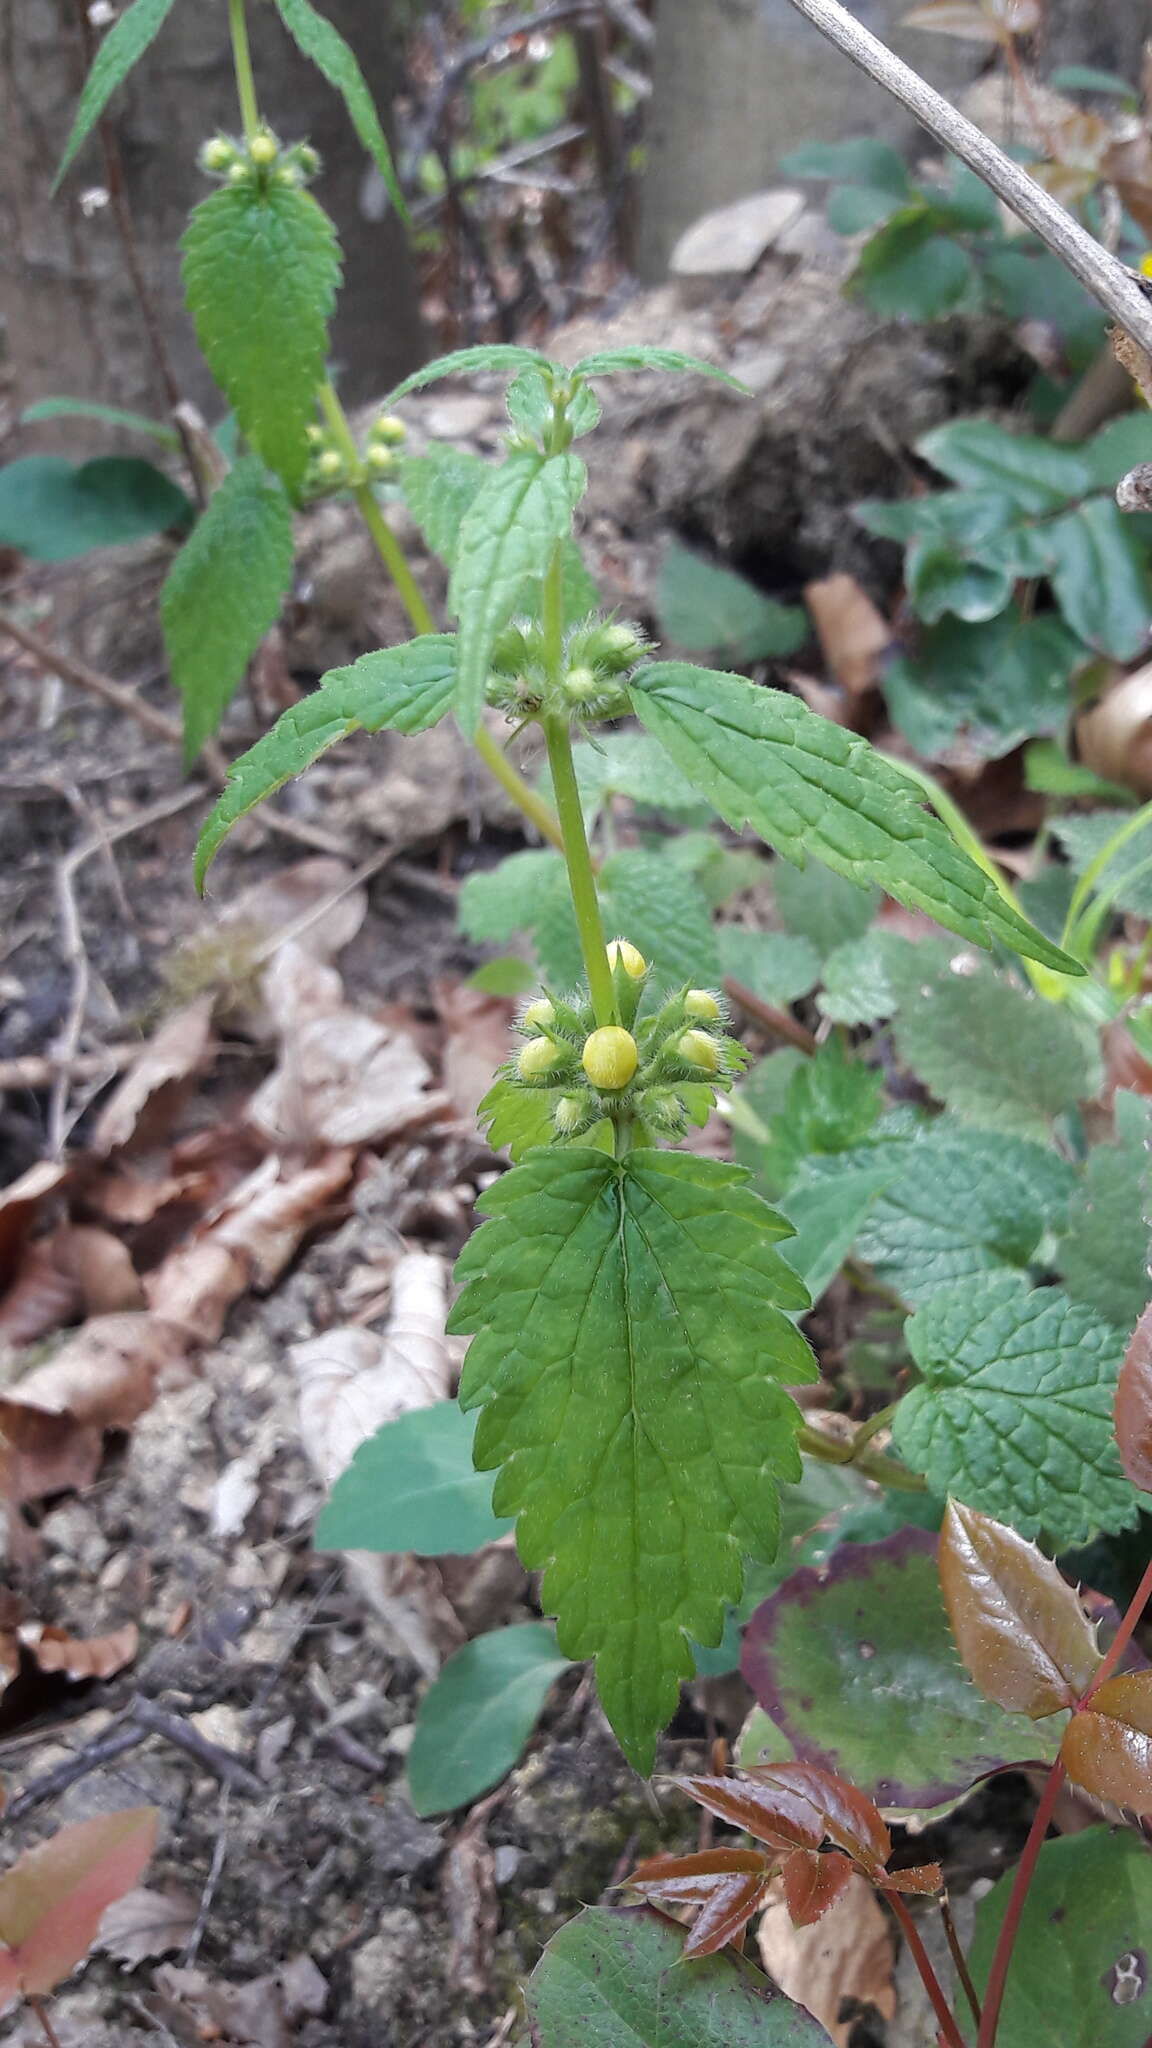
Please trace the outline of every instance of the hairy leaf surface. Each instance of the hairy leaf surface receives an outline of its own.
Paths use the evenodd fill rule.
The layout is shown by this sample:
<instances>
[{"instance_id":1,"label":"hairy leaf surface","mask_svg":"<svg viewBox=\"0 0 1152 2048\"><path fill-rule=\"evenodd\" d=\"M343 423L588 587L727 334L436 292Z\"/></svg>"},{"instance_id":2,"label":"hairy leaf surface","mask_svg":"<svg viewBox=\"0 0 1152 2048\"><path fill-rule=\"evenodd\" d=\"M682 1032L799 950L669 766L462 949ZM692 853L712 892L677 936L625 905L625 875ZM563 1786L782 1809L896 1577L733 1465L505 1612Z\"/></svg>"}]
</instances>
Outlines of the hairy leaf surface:
<instances>
[{"instance_id":1,"label":"hairy leaf surface","mask_svg":"<svg viewBox=\"0 0 1152 2048\"><path fill-rule=\"evenodd\" d=\"M665 662L641 669L631 682L636 715L663 742L675 761L734 828L749 824L801 867L812 854L852 881L877 883L901 902L928 912L949 928L985 946L995 940L1068 973L1075 965L1012 909L900 773L861 738L814 714L794 696L758 687L742 677Z\"/></svg>"},{"instance_id":2,"label":"hairy leaf surface","mask_svg":"<svg viewBox=\"0 0 1152 2048\"><path fill-rule=\"evenodd\" d=\"M1145 1098L1120 1090L1115 1097L1116 1142L1093 1147L1085 1165L1082 1182L1069 1208L1066 1233L1056 1256L1068 1293L1126 1334L1133 1329L1152 1293L1149 1275L1150 1229L1149 1218L1152 1207L1149 1148L1152 1137L1152 1109Z\"/></svg>"},{"instance_id":3,"label":"hairy leaf surface","mask_svg":"<svg viewBox=\"0 0 1152 2048\"><path fill-rule=\"evenodd\" d=\"M516 451L497 469L491 470L460 524L455 565L449 584L448 605L459 621L457 713L466 735L474 731L482 709L492 647L498 633L514 612L518 596L527 578L544 576L555 547L569 535L573 512L585 488L586 472L580 459L570 454L546 457L534 451Z\"/></svg>"},{"instance_id":4,"label":"hairy leaf surface","mask_svg":"<svg viewBox=\"0 0 1152 2048\"><path fill-rule=\"evenodd\" d=\"M341 270L339 247L331 221L309 193L294 187L271 184L222 187L196 206L183 239L185 293L201 346L213 375L235 410L239 426L254 449L294 493L302 478L308 455L305 430L314 414L316 391L324 375L328 328Z\"/></svg>"},{"instance_id":5,"label":"hairy leaf surface","mask_svg":"<svg viewBox=\"0 0 1152 2048\"><path fill-rule=\"evenodd\" d=\"M227 785L201 832L196 852L195 875L198 888L223 839L239 819L314 761L322 752L352 731L390 729L410 735L436 723L450 705L455 684L455 643L452 635L425 635L403 645L370 652L348 667L330 670L313 693L283 713L272 729L230 767Z\"/></svg>"},{"instance_id":6,"label":"hairy leaf surface","mask_svg":"<svg viewBox=\"0 0 1152 2048\"><path fill-rule=\"evenodd\" d=\"M391 153L370 91L355 54L333 24L310 4L310 0L275 0L282 20L302 52L315 64L330 85L340 93L358 137L380 173L399 216L407 221L408 212L393 163Z\"/></svg>"},{"instance_id":7,"label":"hairy leaf surface","mask_svg":"<svg viewBox=\"0 0 1152 2048\"><path fill-rule=\"evenodd\" d=\"M533 1152L483 1198L492 1218L467 1246L457 1268L467 1286L449 1321L452 1332L475 1331L461 1387L463 1406L485 1405L475 1441L478 1466L502 1468L492 1499L496 1514L517 1514L520 1553L530 1568L544 1567L543 1599L557 1614L560 1646L570 1658L596 1657L601 1698L624 1749L641 1770L651 1766L656 1735L674 1709L678 1682L694 1669L689 1636L708 1646L720 1637L725 1603L739 1598L743 1555L773 1556L779 1537L778 1479L798 1477L797 1412L783 1388L814 1376L811 1354L783 1311L805 1305L807 1295L774 1246L789 1227L745 1186L741 1170L683 1153L639 1150L621 1162L587 1148Z\"/></svg>"},{"instance_id":8,"label":"hairy leaf surface","mask_svg":"<svg viewBox=\"0 0 1152 2048\"><path fill-rule=\"evenodd\" d=\"M156 37L171 10L174 0L134 0L111 27L99 46L84 86L70 133L53 186L53 192L57 189L86 139L99 120L112 96Z\"/></svg>"}]
</instances>

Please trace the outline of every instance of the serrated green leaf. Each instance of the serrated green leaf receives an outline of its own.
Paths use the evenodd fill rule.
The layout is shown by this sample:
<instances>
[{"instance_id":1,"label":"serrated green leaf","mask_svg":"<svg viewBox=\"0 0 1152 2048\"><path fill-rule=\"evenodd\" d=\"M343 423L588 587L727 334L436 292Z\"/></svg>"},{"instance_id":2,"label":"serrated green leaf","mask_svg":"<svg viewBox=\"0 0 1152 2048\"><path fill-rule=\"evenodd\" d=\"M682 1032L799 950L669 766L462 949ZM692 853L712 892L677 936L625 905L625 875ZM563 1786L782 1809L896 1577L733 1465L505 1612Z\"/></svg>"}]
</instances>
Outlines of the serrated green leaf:
<instances>
[{"instance_id":1,"label":"serrated green leaf","mask_svg":"<svg viewBox=\"0 0 1152 2048\"><path fill-rule=\"evenodd\" d=\"M341 273L339 245L331 221L308 192L289 185L222 187L195 207L182 242L185 295L208 366L233 407L241 429L254 449L294 494L301 481L309 455L305 429L314 416L317 389L324 376L328 323Z\"/></svg>"},{"instance_id":2,"label":"serrated green leaf","mask_svg":"<svg viewBox=\"0 0 1152 2048\"><path fill-rule=\"evenodd\" d=\"M401 1414L361 1445L348 1468L339 1477L317 1522L314 1541L318 1549L412 1552L422 1555L468 1554L506 1534L512 1525L491 1512L491 1478L475 1470L472 1455L475 1424L454 1401L438 1401L427 1407Z\"/></svg>"},{"instance_id":3,"label":"serrated green leaf","mask_svg":"<svg viewBox=\"0 0 1152 2048\"><path fill-rule=\"evenodd\" d=\"M1116 1142L1093 1147L1084 1167L1081 1184L1069 1206L1066 1234L1055 1257L1068 1293L1127 1335L1134 1327L1152 1293L1149 1275L1150 1233L1152 1108L1144 1098L1120 1091L1115 1098Z\"/></svg>"},{"instance_id":4,"label":"serrated green leaf","mask_svg":"<svg viewBox=\"0 0 1152 2048\"><path fill-rule=\"evenodd\" d=\"M455 643L452 635L426 635L397 647L373 651L347 667L328 671L315 691L282 714L276 725L230 766L227 785L200 833L195 859L195 879L199 889L221 843L236 822L349 733L359 729L373 732L386 728L410 735L436 723L449 708L455 685Z\"/></svg>"},{"instance_id":5,"label":"serrated green leaf","mask_svg":"<svg viewBox=\"0 0 1152 2048\"><path fill-rule=\"evenodd\" d=\"M562 377L568 375L562 368L536 350L513 344L483 344L447 353L416 370L390 391L380 407L383 412L389 412L406 395L444 378L478 372L507 370L514 373L530 365L552 370Z\"/></svg>"},{"instance_id":6,"label":"serrated green leaf","mask_svg":"<svg viewBox=\"0 0 1152 2048\"><path fill-rule=\"evenodd\" d=\"M504 942L520 931L531 931L539 900L566 872L562 855L549 849L526 850L507 857L494 868L469 874L463 882L458 899L458 917L461 928L472 940Z\"/></svg>"},{"instance_id":7,"label":"serrated green leaf","mask_svg":"<svg viewBox=\"0 0 1152 2048\"><path fill-rule=\"evenodd\" d=\"M602 911L608 933L629 938L650 962L658 985L712 984L719 980L720 964L715 934L706 900L688 873L669 865L658 853L627 849L608 858L601 869Z\"/></svg>"},{"instance_id":8,"label":"serrated green leaf","mask_svg":"<svg viewBox=\"0 0 1152 2048\"><path fill-rule=\"evenodd\" d=\"M887 317L908 317L926 322L938 318L958 305L972 285L975 274L972 258L956 237L935 232L938 224L931 208L918 200L889 219L863 248L851 281L876 311Z\"/></svg>"},{"instance_id":9,"label":"serrated green leaf","mask_svg":"<svg viewBox=\"0 0 1152 2048\"><path fill-rule=\"evenodd\" d=\"M767 1138L759 1164L772 1187L789 1188L799 1167L816 1159L849 1153L869 1136L881 1113L883 1101L883 1075L850 1052L841 1036L827 1038L812 1057L785 1068L777 1054L753 1070L751 1095L761 1115L767 1110ZM772 1082L787 1075L787 1085L778 1107L770 1107Z\"/></svg>"},{"instance_id":10,"label":"serrated green leaf","mask_svg":"<svg viewBox=\"0 0 1152 2048\"><path fill-rule=\"evenodd\" d=\"M808 939L822 957L849 940L864 936L882 902L882 893L873 887L862 886L835 872L819 860L811 860L802 868L782 859L772 866L772 885L777 909L788 931Z\"/></svg>"},{"instance_id":11,"label":"serrated green leaf","mask_svg":"<svg viewBox=\"0 0 1152 2048\"><path fill-rule=\"evenodd\" d=\"M684 1934L660 1914L644 1908L589 1908L560 1928L549 1943L525 1991L538 2048L828 2048L830 2037L819 2023L730 1950L687 1962L683 1955Z\"/></svg>"},{"instance_id":12,"label":"serrated green leaf","mask_svg":"<svg viewBox=\"0 0 1152 2048\"><path fill-rule=\"evenodd\" d=\"M276 619L293 572L292 508L281 485L254 455L241 461L222 481L169 572L159 602L172 679L183 700L185 755L191 760L216 729L254 651Z\"/></svg>"},{"instance_id":13,"label":"serrated green leaf","mask_svg":"<svg viewBox=\"0 0 1152 2048\"><path fill-rule=\"evenodd\" d=\"M622 1162L587 1148L535 1151L483 1197L490 1219L464 1250L456 1271L466 1287L448 1322L452 1333L474 1332L460 1391L464 1407L483 1406L474 1455L480 1468L503 1467L493 1495L496 1512L517 1514L519 1550L530 1569L545 1567L543 1602L557 1611L560 1646L573 1658L596 1656L601 1699L623 1747L639 1769L650 1768L658 1731L674 1708L678 1682L694 1669L688 1637L708 1646L720 1637L725 1604L739 1598L742 1555L774 1555L779 1533L778 1479L800 1475L794 1436L799 1413L782 1389L814 1375L810 1352L784 1313L807 1298L774 1245L789 1227L747 1188L741 1170L684 1153L637 1150Z\"/></svg>"},{"instance_id":14,"label":"serrated green leaf","mask_svg":"<svg viewBox=\"0 0 1152 2048\"><path fill-rule=\"evenodd\" d=\"M1008 1267L1025 1268L1046 1232L1062 1224L1076 1184L1074 1170L1052 1152L1011 1134L964 1128L944 1118L900 1149L899 1164L873 1205L857 1239L856 1253L912 1306L925 1302L943 1287Z\"/></svg>"},{"instance_id":15,"label":"serrated green leaf","mask_svg":"<svg viewBox=\"0 0 1152 2048\"><path fill-rule=\"evenodd\" d=\"M1091 658L1085 645L1053 612L1025 618L1015 603L998 617L974 624L948 617L924 633L915 652L892 661L882 682L891 717L916 751L931 759L962 737L966 747L989 759L998 759L1032 735L1062 732L1068 723L1072 678Z\"/></svg>"},{"instance_id":16,"label":"serrated green leaf","mask_svg":"<svg viewBox=\"0 0 1152 2048\"><path fill-rule=\"evenodd\" d=\"M736 377L722 367L678 351L641 345L597 352L580 360L574 367L572 375L586 378L629 371L657 371L700 374L725 384L746 396L748 388Z\"/></svg>"},{"instance_id":17,"label":"serrated green leaf","mask_svg":"<svg viewBox=\"0 0 1152 2048\"><path fill-rule=\"evenodd\" d=\"M1121 661L1133 658L1145 645L1152 620L1152 585L1146 547L1112 497L1094 497L1047 526L1044 537L1053 591L1067 624L1090 646Z\"/></svg>"},{"instance_id":18,"label":"serrated green leaf","mask_svg":"<svg viewBox=\"0 0 1152 2048\"><path fill-rule=\"evenodd\" d=\"M1082 1540L1099 1529L1115 1531L1131 1525L1138 1515L1139 1497L1122 1472L1112 1430L1112 1407L1124 1346L1123 1336L1054 1287L1030 1291L1016 1274L998 1274L938 1293L908 1321L906 1339L925 1379L901 1400L893 1421L893 1438L904 1459L940 1494L949 1494L1033 1538L1043 1531L1058 1545Z\"/></svg>"},{"instance_id":19,"label":"serrated green leaf","mask_svg":"<svg viewBox=\"0 0 1152 2048\"><path fill-rule=\"evenodd\" d=\"M59 396L37 401L23 410L19 416L21 424L32 424L54 419L76 417L90 419L115 428L121 428L149 436L174 452L178 452L181 444L176 430L142 414L97 402Z\"/></svg>"},{"instance_id":20,"label":"serrated green leaf","mask_svg":"<svg viewBox=\"0 0 1152 2048\"><path fill-rule=\"evenodd\" d=\"M800 867L812 854L852 881L878 884L904 904L923 909L949 928L985 946L997 941L1064 972L1075 964L1010 908L991 880L955 843L941 820L924 808L905 777L863 739L809 711L796 697L756 686L744 678L667 662L640 669L631 681L632 702L638 718L660 739L679 766L736 829L748 823Z\"/></svg>"},{"instance_id":21,"label":"serrated green leaf","mask_svg":"<svg viewBox=\"0 0 1152 2048\"><path fill-rule=\"evenodd\" d=\"M918 943L890 931L877 929L835 948L824 961L823 986L816 997L818 1009L833 1022L850 1026L877 1023L890 1017L898 1007L899 963L909 960L907 949ZM890 971L895 962L897 973Z\"/></svg>"},{"instance_id":22,"label":"serrated green leaf","mask_svg":"<svg viewBox=\"0 0 1152 2048\"><path fill-rule=\"evenodd\" d=\"M558 1651L554 1629L534 1621L498 1629L474 1639L448 1659L420 1705L408 1760L408 1787L413 1809L421 1816L447 1812L471 1803L502 1780L515 1764L535 1725L552 1684L568 1667L568 1660Z\"/></svg>"},{"instance_id":23,"label":"serrated green leaf","mask_svg":"<svg viewBox=\"0 0 1152 2048\"><path fill-rule=\"evenodd\" d=\"M174 0L134 0L105 35L97 51L83 89L72 127L52 188L55 193L84 142L101 117L112 96L156 37L171 10Z\"/></svg>"},{"instance_id":24,"label":"serrated green leaf","mask_svg":"<svg viewBox=\"0 0 1152 2048\"><path fill-rule=\"evenodd\" d=\"M585 488L586 474L582 461L571 453L546 457L534 451L514 451L499 468L491 470L462 520L448 594L449 607L459 620L457 715L467 736L475 730L483 705L491 651L496 635L513 613L525 579L544 576L556 546L569 536L572 516Z\"/></svg>"},{"instance_id":25,"label":"serrated green leaf","mask_svg":"<svg viewBox=\"0 0 1152 2048\"><path fill-rule=\"evenodd\" d=\"M493 1151L507 1150L513 1162L517 1163L531 1149L557 1142L551 1120L552 1099L548 1091L527 1091L506 1075L500 1075L478 1105L477 1119Z\"/></svg>"},{"instance_id":26,"label":"serrated green leaf","mask_svg":"<svg viewBox=\"0 0 1152 2048\"><path fill-rule=\"evenodd\" d=\"M586 816L590 824L613 796L626 796L642 808L690 818L708 810L700 796L655 740L639 732L602 733L595 742L581 742L573 747L573 762ZM709 838L707 847L714 848L717 843ZM546 785L551 793L550 777Z\"/></svg>"},{"instance_id":27,"label":"serrated green leaf","mask_svg":"<svg viewBox=\"0 0 1152 2048\"><path fill-rule=\"evenodd\" d=\"M739 925L725 925L719 931L719 952L723 974L738 981L763 1000L785 1008L812 990L820 976L820 957L809 941L793 934L757 931Z\"/></svg>"},{"instance_id":28,"label":"serrated green leaf","mask_svg":"<svg viewBox=\"0 0 1152 2048\"><path fill-rule=\"evenodd\" d=\"M100 547L122 545L165 530L189 525L195 513L187 496L153 464L138 458L102 457L77 466L61 455L33 455L0 467L0 542L42 561L63 561Z\"/></svg>"},{"instance_id":29,"label":"serrated green leaf","mask_svg":"<svg viewBox=\"0 0 1152 2048\"><path fill-rule=\"evenodd\" d=\"M1000 493L1026 513L1041 514L1051 512L1093 490L1092 464L1079 452L1036 436L1015 434L989 420L959 419L930 430L916 443L917 453L953 482L961 486Z\"/></svg>"},{"instance_id":30,"label":"serrated green leaf","mask_svg":"<svg viewBox=\"0 0 1152 2048\"><path fill-rule=\"evenodd\" d=\"M304 55L318 68L327 81L341 96L358 137L382 177L399 217L408 224L409 214L377 110L355 54L332 23L312 7L309 0L275 0L283 23Z\"/></svg>"},{"instance_id":31,"label":"serrated green leaf","mask_svg":"<svg viewBox=\"0 0 1152 2048\"><path fill-rule=\"evenodd\" d=\"M655 607L662 634L690 651L719 653L739 663L794 653L809 635L808 617L802 607L786 606L766 596L743 577L674 542L664 552L656 584Z\"/></svg>"},{"instance_id":32,"label":"serrated green leaf","mask_svg":"<svg viewBox=\"0 0 1152 2048\"><path fill-rule=\"evenodd\" d=\"M489 465L474 453L446 446L431 447L423 456L405 458L400 465L399 479L406 503L432 551L449 567L453 566L461 522L489 473Z\"/></svg>"},{"instance_id":33,"label":"serrated green leaf","mask_svg":"<svg viewBox=\"0 0 1152 2048\"><path fill-rule=\"evenodd\" d=\"M1144 918L1152 918L1152 819L1134 832L1100 874L1095 893L1104 894L1116 908ZM1094 862L1114 835L1132 819L1132 811L1112 808L1053 819L1052 830L1064 848L1077 875Z\"/></svg>"},{"instance_id":34,"label":"serrated green leaf","mask_svg":"<svg viewBox=\"0 0 1152 2048\"><path fill-rule=\"evenodd\" d=\"M1065 1008L1045 1001L981 959L960 957L956 964L928 965L918 947L909 954L889 957L888 971L897 993L895 1037L900 1060L943 1102L966 1120L1045 1139L1055 1116L1096 1095L1101 1084L1100 1055L1094 1032Z\"/></svg>"}]
</instances>

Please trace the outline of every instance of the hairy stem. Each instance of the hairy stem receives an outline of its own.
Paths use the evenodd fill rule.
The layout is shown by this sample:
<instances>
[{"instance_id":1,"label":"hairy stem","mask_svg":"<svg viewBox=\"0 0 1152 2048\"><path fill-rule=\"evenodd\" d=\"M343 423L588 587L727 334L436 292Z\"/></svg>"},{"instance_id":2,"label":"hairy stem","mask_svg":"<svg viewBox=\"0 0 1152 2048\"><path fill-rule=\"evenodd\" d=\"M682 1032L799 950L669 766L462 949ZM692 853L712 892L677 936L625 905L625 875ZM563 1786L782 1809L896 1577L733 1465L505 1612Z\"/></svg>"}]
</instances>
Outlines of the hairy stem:
<instances>
[{"instance_id":1,"label":"hairy stem","mask_svg":"<svg viewBox=\"0 0 1152 2048\"><path fill-rule=\"evenodd\" d=\"M1066 1775L1063 1762L1058 1759L1052 1766L1014 1877L1011 1892L994 1953L984 1997L981 2021L977 2039L977 2048L994 2048L1009 1967L1022 1915L1037 1863Z\"/></svg>"},{"instance_id":2,"label":"hairy stem","mask_svg":"<svg viewBox=\"0 0 1152 2048\"><path fill-rule=\"evenodd\" d=\"M598 1027L613 1023L615 1015L615 997L595 879L574 765L568 723L561 715L546 716L543 722L572 899L595 1018Z\"/></svg>"},{"instance_id":3,"label":"hairy stem","mask_svg":"<svg viewBox=\"0 0 1152 2048\"><path fill-rule=\"evenodd\" d=\"M1152 355L1152 306L1135 274L1106 250L1028 174L872 34L837 0L791 0L791 4L857 65L907 108L941 145L962 159L1031 230L1047 245L1144 351Z\"/></svg>"},{"instance_id":4,"label":"hairy stem","mask_svg":"<svg viewBox=\"0 0 1152 2048\"><path fill-rule=\"evenodd\" d=\"M229 0L229 23L235 76L241 117L246 140L251 143L261 127L245 9L245 0Z\"/></svg>"},{"instance_id":5,"label":"hairy stem","mask_svg":"<svg viewBox=\"0 0 1152 2048\"><path fill-rule=\"evenodd\" d=\"M885 1896L897 1919L906 1943L933 2007L940 2029L941 2039L947 2043L947 2048L966 2048L965 2042L915 1924L914 1920L905 1903L898 1893L886 1891Z\"/></svg>"}]
</instances>

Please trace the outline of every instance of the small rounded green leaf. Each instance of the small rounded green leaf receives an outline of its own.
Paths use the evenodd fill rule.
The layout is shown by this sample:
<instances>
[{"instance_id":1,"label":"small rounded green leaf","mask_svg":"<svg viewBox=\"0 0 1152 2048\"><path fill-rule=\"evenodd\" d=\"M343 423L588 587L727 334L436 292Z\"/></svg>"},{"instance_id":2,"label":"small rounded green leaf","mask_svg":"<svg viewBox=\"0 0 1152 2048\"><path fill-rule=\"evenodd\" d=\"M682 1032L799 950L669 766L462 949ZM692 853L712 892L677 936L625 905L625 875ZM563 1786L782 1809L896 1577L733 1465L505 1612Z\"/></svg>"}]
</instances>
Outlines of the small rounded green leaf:
<instances>
[{"instance_id":1,"label":"small rounded green leaf","mask_svg":"<svg viewBox=\"0 0 1152 2048\"><path fill-rule=\"evenodd\" d=\"M498 1539L512 1528L511 1522L493 1516L491 1476L475 1471L471 1455L476 1423L451 1400L400 1415L364 1443L337 1482L314 1533L317 1547L327 1549L361 1549L383 1552L414 1552L421 1555L466 1554Z\"/></svg>"},{"instance_id":2,"label":"small rounded green leaf","mask_svg":"<svg viewBox=\"0 0 1152 2048\"><path fill-rule=\"evenodd\" d=\"M40 561L63 561L101 547L125 544L168 529L185 527L194 513L186 494L152 464L139 458L103 457L75 466L63 456L32 455L0 468L0 542Z\"/></svg>"},{"instance_id":3,"label":"small rounded green leaf","mask_svg":"<svg viewBox=\"0 0 1152 2048\"><path fill-rule=\"evenodd\" d=\"M557 1648L554 1629L542 1623L528 1623L496 1630L473 1640L449 1658L421 1704L408 1760L408 1786L413 1807L420 1816L452 1811L473 1801L499 1782L513 1768L533 1730L553 1682L570 1664Z\"/></svg>"}]
</instances>

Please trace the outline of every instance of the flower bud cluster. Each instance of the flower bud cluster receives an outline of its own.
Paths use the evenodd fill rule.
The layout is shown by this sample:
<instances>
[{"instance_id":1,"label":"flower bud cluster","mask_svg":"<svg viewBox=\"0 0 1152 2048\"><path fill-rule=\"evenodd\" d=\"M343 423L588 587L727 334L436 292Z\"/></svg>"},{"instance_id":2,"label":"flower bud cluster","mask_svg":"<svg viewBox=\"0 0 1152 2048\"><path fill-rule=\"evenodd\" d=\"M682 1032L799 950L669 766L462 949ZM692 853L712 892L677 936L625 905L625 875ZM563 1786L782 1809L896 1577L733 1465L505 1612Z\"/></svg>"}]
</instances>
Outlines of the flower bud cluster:
<instances>
[{"instance_id":1,"label":"flower bud cluster","mask_svg":"<svg viewBox=\"0 0 1152 2048\"><path fill-rule=\"evenodd\" d=\"M583 990L568 1000L547 993L528 1003L519 1022L525 1043L505 1074L520 1088L548 1091L553 1128L560 1139L578 1139L607 1117L618 1124L629 1123L639 1140L681 1137L690 1121L704 1121L718 1090L727 1089L745 1059L741 1046L726 1035L724 1003L716 992L695 988L683 989L643 1016L638 1015L649 981L648 963L629 941L617 938L608 946L618 1022L598 1026L589 1000Z\"/></svg>"},{"instance_id":2,"label":"flower bud cluster","mask_svg":"<svg viewBox=\"0 0 1152 2048\"><path fill-rule=\"evenodd\" d=\"M622 716L629 710L623 680L650 651L650 644L636 626L592 615L569 629L564 642L561 693L565 708L581 720ZM487 701L517 717L535 714L543 705L548 682L542 627L532 619L516 619L498 636L492 655Z\"/></svg>"},{"instance_id":3,"label":"flower bud cluster","mask_svg":"<svg viewBox=\"0 0 1152 2048\"><path fill-rule=\"evenodd\" d=\"M309 464L304 478L303 495L309 502L354 487L367 480L374 483L387 481L397 473L399 466L398 448L407 436L404 423L391 415L381 414L369 424L363 448L355 466L349 459L345 449L324 425L312 424L307 429L310 451Z\"/></svg>"},{"instance_id":4,"label":"flower bud cluster","mask_svg":"<svg viewBox=\"0 0 1152 2048\"><path fill-rule=\"evenodd\" d=\"M220 133L204 143L199 154L199 166L205 174L232 186L252 185L262 189L275 185L299 188L311 182L321 169L320 156L310 144L302 143L286 149L270 129L263 127L250 139L238 140Z\"/></svg>"}]
</instances>

